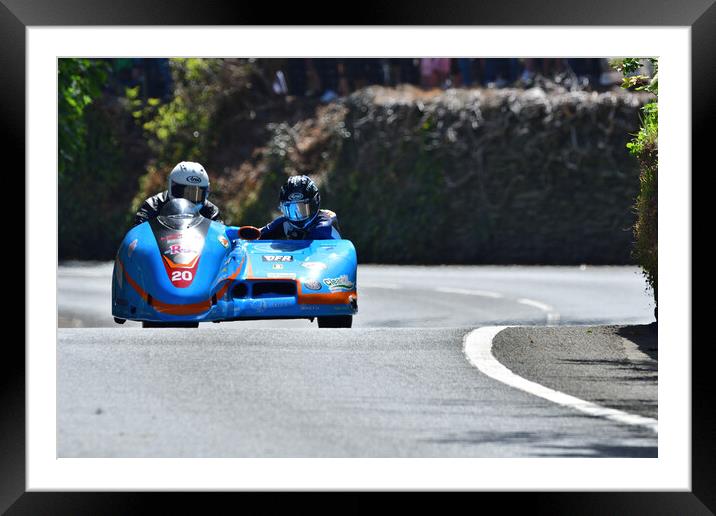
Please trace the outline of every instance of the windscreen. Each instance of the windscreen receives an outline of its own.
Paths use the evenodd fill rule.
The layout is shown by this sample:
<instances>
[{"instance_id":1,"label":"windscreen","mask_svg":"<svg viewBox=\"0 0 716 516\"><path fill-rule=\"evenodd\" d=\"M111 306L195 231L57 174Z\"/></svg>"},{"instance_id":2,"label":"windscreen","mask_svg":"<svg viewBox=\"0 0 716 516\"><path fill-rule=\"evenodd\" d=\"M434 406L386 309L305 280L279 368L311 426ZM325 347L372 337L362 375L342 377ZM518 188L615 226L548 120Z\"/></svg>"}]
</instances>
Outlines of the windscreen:
<instances>
[{"instance_id":1,"label":"windscreen","mask_svg":"<svg viewBox=\"0 0 716 516\"><path fill-rule=\"evenodd\" d=\"M158 217L159 222L169 228L178 230L191 228L201 222L203 218L199 213L201 207L183 198L175 198L166 203L162 208Z\"/></svg>"}]
</instances>

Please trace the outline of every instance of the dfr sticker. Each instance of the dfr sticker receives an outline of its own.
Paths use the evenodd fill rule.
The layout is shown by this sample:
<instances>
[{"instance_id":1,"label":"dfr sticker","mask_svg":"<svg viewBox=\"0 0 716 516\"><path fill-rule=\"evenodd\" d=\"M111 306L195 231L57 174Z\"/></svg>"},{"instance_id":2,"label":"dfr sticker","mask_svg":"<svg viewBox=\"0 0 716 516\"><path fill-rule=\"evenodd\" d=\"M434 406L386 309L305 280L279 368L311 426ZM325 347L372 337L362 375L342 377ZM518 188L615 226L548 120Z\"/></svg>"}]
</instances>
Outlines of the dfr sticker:
<instances>
[{"instance_id":1,"label":"dfr sticker","mask_svg":"<svg viewBox=\"0 0 716 516\"><path fill-rule=\"evenodd\" d=\"M262 255L262 260L268 262L286 262L293 261L293 256L291 255Z\"/></svg>"}]
</instances>

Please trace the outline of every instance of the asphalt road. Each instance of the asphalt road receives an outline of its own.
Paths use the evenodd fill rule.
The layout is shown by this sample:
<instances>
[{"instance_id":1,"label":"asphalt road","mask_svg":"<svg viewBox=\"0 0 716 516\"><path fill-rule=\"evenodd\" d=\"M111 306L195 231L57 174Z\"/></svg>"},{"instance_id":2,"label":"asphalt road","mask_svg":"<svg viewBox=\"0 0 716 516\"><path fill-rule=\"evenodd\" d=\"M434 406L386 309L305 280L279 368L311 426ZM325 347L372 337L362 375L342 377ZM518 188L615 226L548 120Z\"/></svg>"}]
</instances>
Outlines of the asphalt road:
<instances>
[{"instance_id":1,"label":"asphalt road","mask_svg":"<svg viewBox=\"0 0 716 516\"><path fill-rule=\"evenodd\" d=\"M382 457L657 456L657 436L650 430L585 415L511 387L485 375L468 362L463 351L463 337L474 328L490 324L560 325L647 324L653 320L653 309L642 277L634 267L359 267L359 311L350 330L319 329L307 321L266 321L200 325L200 329L143 329L136 326L114 324L109 313L110 264L70 264L58 270L58 324L57 373L58 455L62 457ZM553 344L554 334L507 335L507 330L495 340L495 355L536 382L551 374L556 351L566 347ZM617 394L585 389L579 374L567 374L559 389L628 408ZM574 337L576 329L564 327L575 355L584 341L592 354L600 355L599 341ZM596 387L612 380L614 371L591 364L590 377ZM546 353L526 353L520 344L537 338ZM620 340L608 341L604 354L615 358ZM625 344L620 360L638 360ZM629 402L638 404L640 392Z\"/></svg>"}]
</instances>

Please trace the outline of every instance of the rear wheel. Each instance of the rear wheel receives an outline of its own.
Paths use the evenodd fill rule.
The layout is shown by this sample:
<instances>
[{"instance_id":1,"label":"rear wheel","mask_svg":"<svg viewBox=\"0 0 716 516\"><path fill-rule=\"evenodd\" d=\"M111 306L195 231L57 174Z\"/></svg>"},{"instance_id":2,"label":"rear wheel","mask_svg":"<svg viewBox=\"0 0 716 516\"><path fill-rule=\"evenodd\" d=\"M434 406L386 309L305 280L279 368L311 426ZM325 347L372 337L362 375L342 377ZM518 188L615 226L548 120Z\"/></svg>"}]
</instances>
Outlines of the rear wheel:
<instances>
[{"instance_id":1,"label":"rear wheel","mask_svg":"<svg viewBox=\"0 0 716 516\"><path fill-rule=\"evenodd\" d=\"M340 316L331 316L317 317L318 327L321 328L350 328L352 325L352 320L353 316L349 315L344 315Z\"/></svg>"},{"instance_id":2,"label":"rear wheel","mask_svg":"<svg viewBox=\"0 0 716 516\"><path fill-rule=\"evenodd\" d=\"M198 322L160 322L142 321L142 327L145 328L198 328L199 324Z\"/></svg>"}]
</instances>

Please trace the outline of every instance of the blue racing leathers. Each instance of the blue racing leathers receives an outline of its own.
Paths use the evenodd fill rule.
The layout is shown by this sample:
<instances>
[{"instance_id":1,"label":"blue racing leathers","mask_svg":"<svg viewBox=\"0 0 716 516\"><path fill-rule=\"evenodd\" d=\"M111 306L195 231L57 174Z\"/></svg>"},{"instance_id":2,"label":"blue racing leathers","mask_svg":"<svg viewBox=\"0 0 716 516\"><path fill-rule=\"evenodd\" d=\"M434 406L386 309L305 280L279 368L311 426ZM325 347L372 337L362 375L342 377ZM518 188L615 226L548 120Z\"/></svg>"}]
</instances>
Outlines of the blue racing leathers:
<instances>
[{"instance_id":1,"label":"blue racing leathers","mask_svg":"<svg viewBox=\"0 0 716 516\"><path fill-rule=\"evenodd\" d=\"M335 213L329 210L321 209L312 222L302 229L297 228L290 223L286 217L279 217L260 229L261 233L260 239L265 240L276 240L280 239L301 240L341 239L338 227L337 217Z\"/></svg>"}]
</instances>

